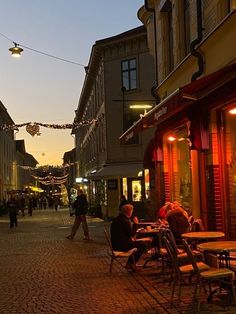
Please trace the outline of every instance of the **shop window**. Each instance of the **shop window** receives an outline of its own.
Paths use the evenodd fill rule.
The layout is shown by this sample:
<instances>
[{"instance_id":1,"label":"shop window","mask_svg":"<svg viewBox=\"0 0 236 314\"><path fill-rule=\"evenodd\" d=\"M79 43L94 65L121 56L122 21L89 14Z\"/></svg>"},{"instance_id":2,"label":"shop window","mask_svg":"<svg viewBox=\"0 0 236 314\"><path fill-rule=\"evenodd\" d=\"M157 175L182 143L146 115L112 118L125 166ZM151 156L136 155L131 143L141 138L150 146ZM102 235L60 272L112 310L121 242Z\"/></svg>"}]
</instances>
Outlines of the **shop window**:
<instances>
[{"instance_id":1,"label":"shop window","mask_svg":"<svg viewBox=\"0 0 236 314\"><path fill-rule=\"evenodd\" d=\"M127 182L127 178L122 178L122 193L126 198L127 200L128 198L128 191Z\"/></svg>"},{"instance_id":2,"label":"shop window","mask_svg":"<svg viewBox=\"0 0 236 314\"><path fill-rule=\"evenodd\" d=\"M225 113L225 145L224 143L225 148L227 176L228 176L228 194L227 192L230 211L230 215L231 231L236 229L236 224L236 114L234 114L230 113L228 109ZM236 234L235 232L233 236L235 236Z\"/></svg>"},{"instance_id":3,"label":"shop window","mask_svg":"<svg viewBox=\"0 0 236 314\"><path fill-rule=\"evenodd\" d=\"M170 187L165 186L167 191L169 188L169 199L172 201L179 201L185 207L192 208L192 187L191 166L190 151L188 141L188 134L187 127L183 127L173 131L173 133L166 133L164 136L164 172L166 184Z\"/></svg>"},{"instance_id":4,"label":"shop window","mask_svg":"<svg viewBox=\"0 0 236 314\"><path fill-rule=\"evenodd\" d=\"M145 185L145 197L148 201L150 198L150 178L149 169L145 169L144 171Z\"/></svg>"},{"instance_id":5,"label":"shop window","mask_svg":"<svg viewBox=\"0 0 236 314\"><path fill-rule=\"evenodd\" d=\"M141 201L142 199L142 192L141 194L142 189L141 184L141 180L132 180L132 201L134 202Z\"/></svg>"}]
</instances>

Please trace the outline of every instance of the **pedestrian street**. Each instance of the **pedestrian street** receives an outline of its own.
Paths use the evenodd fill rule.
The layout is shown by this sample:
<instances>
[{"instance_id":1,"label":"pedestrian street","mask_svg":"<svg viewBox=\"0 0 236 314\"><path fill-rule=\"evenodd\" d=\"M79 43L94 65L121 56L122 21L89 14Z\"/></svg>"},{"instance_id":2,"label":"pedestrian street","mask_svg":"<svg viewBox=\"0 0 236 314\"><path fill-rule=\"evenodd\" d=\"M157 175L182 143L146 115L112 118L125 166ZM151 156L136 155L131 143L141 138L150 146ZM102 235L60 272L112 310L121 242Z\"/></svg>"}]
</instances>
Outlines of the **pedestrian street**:
<instances>
[{"instance_id":1,"label":"pedestrian street","mask_svg":"<svg viewBox=\"0 0 236 314\"><path fill-rule=\"evenodd\" d=\"M0 267L1 271L0 280L1 291L0 302L0 314L44 314L111 313L193 313L191 302L192 291L189 287L183 288L184 300L179 304L170 305L170 284L169 277L161 275L160 271L155 262L151 263L140 273L131 274L115 262L112 273L109 273L109 258L107 254L108 247L103 232L104 227L109 228L109 222L96 218L88 218L89 231L93 241L89 242L83 241L83 235L81 226L73 241L66 239L70 231L74 218L69 216L68 209L60 209L56 212L48 209L34 211L32 216L18 217L18 227L10 229L8 216L0 217ZM235 313L235 307L231 306L225 307L221 303L214 302L210 304L203 304L201 313Z\"/></svg>"}]
</instances>

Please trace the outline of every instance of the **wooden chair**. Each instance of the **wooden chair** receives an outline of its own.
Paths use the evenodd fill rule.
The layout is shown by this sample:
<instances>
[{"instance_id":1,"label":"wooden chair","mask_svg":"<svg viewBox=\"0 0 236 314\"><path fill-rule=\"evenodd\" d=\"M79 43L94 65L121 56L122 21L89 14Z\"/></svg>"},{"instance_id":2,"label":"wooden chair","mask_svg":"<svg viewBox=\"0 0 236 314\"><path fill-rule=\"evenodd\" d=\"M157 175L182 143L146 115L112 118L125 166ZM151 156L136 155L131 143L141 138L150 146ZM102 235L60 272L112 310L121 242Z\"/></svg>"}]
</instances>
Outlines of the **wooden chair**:
<instances>
[{"instance_id":1,"label":"wooden chair","mask_svg":"<svg viewBox=\"0 0 236 314\"><path fill-rule=\"evenodd\" d=\"M181 290L182 286L185 282L185 278L187 277L189 282L190 282L189 278L192 278L195 272L195 271L191 263L184 265L181 265L181 261L178 257L178 255L174 249L170 241L164 236L163 238L169 257L170 257L171 265L173 272L172 288L171 297L171 303L173 303L173 300L176 286L178 285L179 286L178 295L178 303L180 303L181 295ZM209 266L202 262L197 262L198 268L202 271L206 270L210 268Z\"/></svg>"},{"instance_id":2,"label":"wooden chair","mask_svg":"<svg viewBox=\"0 0 236 314\"><path fill-rule=\"evenodd\" d=\"M213 283L217 283L221 287L227 287L228 292L232 293L233 300L235 304L235 295L234 278L235 276L233 271L227 268L217 268L209 267L209 269L204 271L200 270L198 263L197 263L195 258L190 247L187 242L183 239L183 245L185 250L188 255L197 278L194 295L194 299L197 303L197 309L199 312L200 308L200 300L202 287L205 287L205 285L209 285L210 295L208 296L208 300L212 300L211 299L215 290L213 292L211 289L211 284Z\"/></svg>"},{"instance_id":3,"label":"wooden chair","mask_svg":"<svg viewBox=\"0 0 236 314\"><path fill-rule=\"evenodd\" d=\"M119 260L124 259L127 261L129 257L133 258L133 262L135 266L134 254L137 250L137 248L134 248L126 252L122 251L115 251L113 250L110 238L106 229L104 229L104 232L105 236L108 246L108 253L111 259L110 260L109 272L113 272L112 271L113 262L116 261L123 267L125 267L125 265Z\"/></svg>"}]
</instances>

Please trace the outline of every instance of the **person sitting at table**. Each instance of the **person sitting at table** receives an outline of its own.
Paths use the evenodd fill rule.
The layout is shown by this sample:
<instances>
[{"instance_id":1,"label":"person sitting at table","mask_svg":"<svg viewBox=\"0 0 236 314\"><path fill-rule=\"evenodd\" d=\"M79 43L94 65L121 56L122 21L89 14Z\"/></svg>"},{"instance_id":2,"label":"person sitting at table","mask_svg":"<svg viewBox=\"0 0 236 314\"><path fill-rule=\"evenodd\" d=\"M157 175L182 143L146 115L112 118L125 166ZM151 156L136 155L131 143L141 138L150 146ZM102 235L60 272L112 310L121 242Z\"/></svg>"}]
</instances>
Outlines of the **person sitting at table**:
<instances>
[{"instance_id":1,"label":"person sitting at table","mask_svg":"<svg viewBox=\"0 0 236 314\"><path fill-rule=\"evenodd\" d=\"M163 220L163 222L166 218L167 212L173 209L173 203L169 202L167 202L158 210L157 215L157 219Z\"/></svg>"},{"instance_id":2,"label":"person sitting at table","mask_svg":"<svg viewBox=\"0 0 236 314\"><path fill-rule=\"evenodd\" d=\"M121 211L117 217L112 221L111 226L111 241L113 250L118 251L128 251L133 248L137 248L137 252L134 252L134 256L135 264L133 262L133 258L130 256L127 262L126 267L128 271L136 271L136 262L140 259L141 255L145 252L147 248L145 243L141 241L135 241L134 237L135 233L135 230L133 230L132 224L130 219L132 215L134 206L130 204L126 204L121 207Z\"/></svg>"},{"instance_id":3,"label":"person sitting at table","mask_svg":"<svg viewBox=\"0 0 236 314\"><path fill-rule=\"evenodd\" d=\"M171 210L168 211L166 215L166 219L169 225L169 227L172 232L177 244L179 245L182 244L182 234L188 232L190 227L189 220L188 222L187 212L176 202L174 202Z\"/></svg>"},{"instance_id":4,"label":"person sitting at table","mask_svg":"<svg viewBox=\"0 0 236 314\"><path fill-rule=\"evenodd\" d=\"M191 215L188 219L190 226L190 231L192 232L196 232L205 231L205 230L202 219L196 218L195 218Z\"/></svg>"}]
</instances>

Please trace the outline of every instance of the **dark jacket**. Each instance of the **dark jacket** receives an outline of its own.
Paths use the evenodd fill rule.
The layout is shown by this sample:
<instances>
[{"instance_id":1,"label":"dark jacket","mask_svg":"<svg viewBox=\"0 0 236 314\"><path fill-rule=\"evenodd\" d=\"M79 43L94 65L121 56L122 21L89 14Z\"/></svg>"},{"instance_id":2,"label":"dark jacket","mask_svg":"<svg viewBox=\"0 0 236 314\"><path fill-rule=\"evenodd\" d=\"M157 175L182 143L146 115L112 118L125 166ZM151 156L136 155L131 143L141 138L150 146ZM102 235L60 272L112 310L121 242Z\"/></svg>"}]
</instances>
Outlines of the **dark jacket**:
<instances>
[{"instance_id":1,"label":"dark jacket","mask_svg":"<svg viewBox=\"0 0 236 314\"><path fill-rule=\"evenodd\" d=\"M12 198L13 199L9 199L6 204L6 206L10 215L14 214L16 215L18 211L18 208L16 199Z\"/></svg>"},{"instance_id":2,"label":"dark jacket","mask_svg":"<svg viewBox=\"0 0 236 314\"><path fill-rule=\"evenodd\" d=\"M189 231L190 223L189 225L188 219L182 210L177 209L173 209L175 210L172 210L167 213L166 219L169 225L169 227L172 232L177 243L177 244L181 244L182 243L182 239L181 235L184 233Z\"/></svg>"},{"instance_id":3,"label":"dark jacket","mask_svg":"<svg viewBox=\"0 0 236 314\"><path fill-rule=\"evenodd\" d=\"M121 213L112 221L111 228L111 240L113 249L117 251L127 251L133 248L133 244L132 237L134 234L131 223L130 219L126 217L123 213Z\"/></svg>"},{"instance_id":4,"label":"dark jacket","mask_svg":"<svg viewBox=\"0 0 236 314\"><path fill-rule=\"evenodd\" d=\"M86 215L88 210L88 204L87 199L85 194L82 194L77 196L75 202L74 201L73 206L75 209L75 215L77 216L82 215Z\"/></svg>"}]
</instances>

